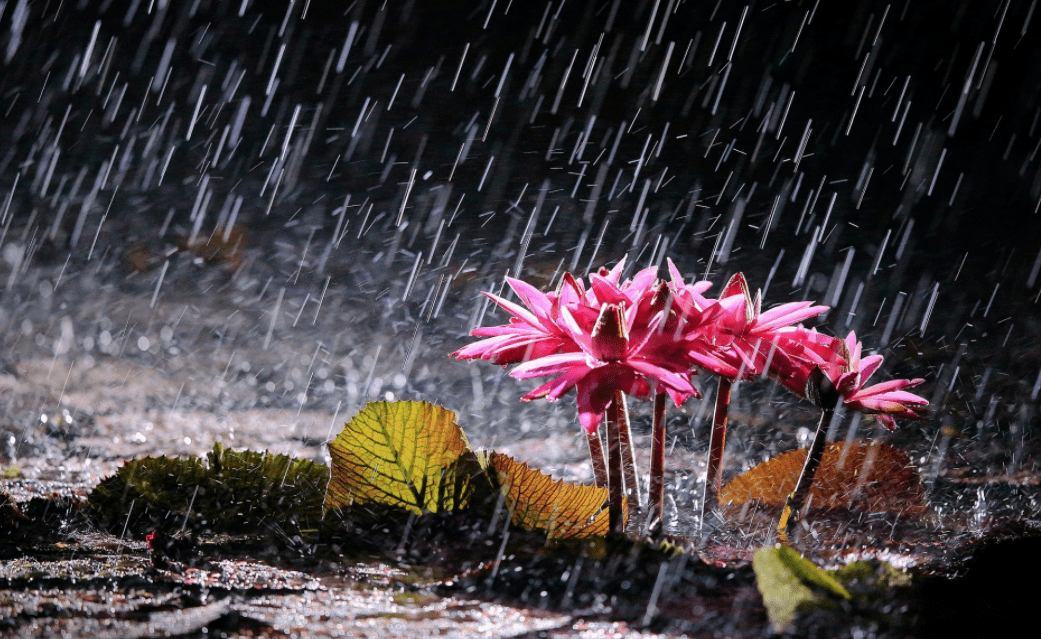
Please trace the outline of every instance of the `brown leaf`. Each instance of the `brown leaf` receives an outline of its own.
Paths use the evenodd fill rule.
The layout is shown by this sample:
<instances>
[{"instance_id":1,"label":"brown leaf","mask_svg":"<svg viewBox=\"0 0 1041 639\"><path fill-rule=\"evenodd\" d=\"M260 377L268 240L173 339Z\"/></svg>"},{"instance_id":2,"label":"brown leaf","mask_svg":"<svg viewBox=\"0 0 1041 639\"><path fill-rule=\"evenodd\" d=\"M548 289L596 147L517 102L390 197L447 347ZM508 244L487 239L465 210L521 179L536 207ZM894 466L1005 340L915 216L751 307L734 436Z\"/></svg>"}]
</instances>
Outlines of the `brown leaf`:
<instances>
[{"instance_id":1,"label":"brown leaf","mask_svg":"<svg viewBox=\"0 0 1041 639\"><path fill-rule=\"evenodd\" d=\"M870 512L917 513L925 510L925 500L919 474L905 453L893 447L877 442L855 442L846 449L846 443L834 442L827 445L808 499L811 508L861 510ZM779 455L736 477L723 488L719 496L722 505L738 505L756 501L766 505L783 506L787 497L794 489L807 455L806 448Z\"/></svg>"},{"instance_id":2,"label":"brown leaf","mask_svg":"<svg viewBox=\"0 0 1041 639\"><path fill-rule=\"evenodd\" d=\"M489 468L493 469L505 495L505 505L512 513L512 524L523 528L546 530L549 538L582 538L607 535L608 531L607 489L555 480L548 475L515 460L510 456L494 452L489 454ZM627 520L628 512L627 507L624 515Z\"/></svg>"}]
</instances>

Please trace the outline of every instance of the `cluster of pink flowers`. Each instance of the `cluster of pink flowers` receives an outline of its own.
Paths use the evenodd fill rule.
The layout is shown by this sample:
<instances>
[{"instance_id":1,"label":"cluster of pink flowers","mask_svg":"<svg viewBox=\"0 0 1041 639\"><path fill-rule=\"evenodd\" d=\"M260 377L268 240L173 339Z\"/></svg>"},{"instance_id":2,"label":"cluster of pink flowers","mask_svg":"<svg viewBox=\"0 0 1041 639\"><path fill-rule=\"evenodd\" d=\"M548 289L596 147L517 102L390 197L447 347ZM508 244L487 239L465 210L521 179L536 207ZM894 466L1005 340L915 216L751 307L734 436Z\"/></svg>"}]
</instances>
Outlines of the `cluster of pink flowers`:
<instances>
[{"instance_id":1,"label":"cluster of pink flowers","mask_svg":"<svg viewBox=\"0 0 1041 639\"><path fill-rule=\"evenodd\" d=\"M717 300L703 297L712 284L706 281L687 283L669 259L670 280L659 280L656 268L647 268L622 281L625 259L612 268L590 273L587 284L567 272L554 292L545 293L522 281L507 278L521 305L489 293L485 294L512 316L508 324L474 329L471 335L484 338L453 353L458 359L481 359L502 365L518 364L510 374L518 379L555 376L522 398L557 400L572 388L577 388L577 406L582 426L589 432L596 429L618 390L636 398L646 398L654 391L667 393L677 406L699 393L690 381L699 369L736 381L767 375L800 397L813 396L807 387L818 370L831 382L846 407L875 415L889 429L895 428L895 417L922 419L928 401L905 390L924 380L896 380L865 387L865 383L882 362L881 355L861 356L862 346L852 331L845 339L827 336L800 323L829 309L809 302L792 302L762 312L760 296L751 296L742 274L732 278Z\"/></svg>"}]
</instances>

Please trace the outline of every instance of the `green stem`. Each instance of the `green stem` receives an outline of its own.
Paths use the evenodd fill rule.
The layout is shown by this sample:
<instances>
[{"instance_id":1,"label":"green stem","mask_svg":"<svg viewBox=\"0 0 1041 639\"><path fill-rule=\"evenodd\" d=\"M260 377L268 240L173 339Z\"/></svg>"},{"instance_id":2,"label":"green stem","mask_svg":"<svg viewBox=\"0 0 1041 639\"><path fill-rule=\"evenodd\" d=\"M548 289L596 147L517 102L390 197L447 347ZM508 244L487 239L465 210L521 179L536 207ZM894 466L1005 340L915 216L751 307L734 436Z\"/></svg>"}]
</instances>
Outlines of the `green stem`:
<instances>
[{"instance_id":1,"label":"green stem","mask_svg":"<svg viewBox=\"0 0 1041 639\"><path fill-rule=\"evenodd\" d=\"M660 534L663 528L664 498L664 463L666 436L665 411L666 405L666 394L662 392L656 392L654 400L652 430L652 448L650 468L648 508L649 508L647 519L649 532L653 535Z\"/></svg>"}]
</instances>

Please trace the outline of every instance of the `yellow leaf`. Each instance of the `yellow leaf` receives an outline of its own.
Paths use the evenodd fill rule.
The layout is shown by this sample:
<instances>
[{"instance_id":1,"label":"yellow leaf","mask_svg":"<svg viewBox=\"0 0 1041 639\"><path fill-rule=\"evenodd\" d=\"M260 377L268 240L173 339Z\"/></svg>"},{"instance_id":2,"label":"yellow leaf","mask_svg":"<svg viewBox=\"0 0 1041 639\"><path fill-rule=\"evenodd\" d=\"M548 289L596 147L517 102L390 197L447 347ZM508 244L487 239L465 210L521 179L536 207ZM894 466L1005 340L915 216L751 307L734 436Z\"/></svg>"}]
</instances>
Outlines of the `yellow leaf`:
<instances>
[{"instance_id":1,"label":"yellow leaf","mask_svg":"<svg viewBox=\"0 0 1041 639\"><path fill-rule=\"evenodd\" d=\"M846 443L834 442L827 445L808 498L812 508L861 510L872 512L915 513L925 511L924 495L919 475L905 453L890 446L876 442L854 442L846 449ZM794 489L806 457L806 448L779 455L736 477L721 490L719 498L721 504L742 504L753 501L772 506L783 506L787 497Z\"/></svg>"},{"instance_id":2,"label":"yellow leaf","mask_svg":"<svg viewBox=\"0 0 1041 639\"><path fill-rule=\"evenodd\" d=\"M606 488L575 484L553 479L548 475L515 460L510 456L493 452L489 454L489 468L494 471L505 497L505 505L512 513L512 524L523 528L545 530L550 539L575 539L606 535L610 529L607 505L608 493ZM627 504L623 515L628 518Z\"/></svg>"},{"instance_id":3,"label":"yellow leaf","mask_svg":"<svg viewBox=\"0 0 1041 639\"><path fill-rule=\"evenodd\" d=\"M473 477L482 471L452 411L424 402L371 402L351 420L329 446L332 462L331 477L325 503L326 510L361 503L374 503L403 508L417 514L465 508Z\"/></svg>"}]
</instances>

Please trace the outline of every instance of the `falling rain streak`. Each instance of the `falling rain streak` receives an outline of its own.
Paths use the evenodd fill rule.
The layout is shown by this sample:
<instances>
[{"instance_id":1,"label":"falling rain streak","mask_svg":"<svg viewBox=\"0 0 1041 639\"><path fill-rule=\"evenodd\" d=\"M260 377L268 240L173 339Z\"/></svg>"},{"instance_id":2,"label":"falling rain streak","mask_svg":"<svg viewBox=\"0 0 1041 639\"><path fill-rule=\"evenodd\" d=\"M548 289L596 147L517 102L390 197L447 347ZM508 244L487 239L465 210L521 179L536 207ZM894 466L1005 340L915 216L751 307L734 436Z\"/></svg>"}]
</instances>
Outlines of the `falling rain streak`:
<instances>
[{"instance_id":1,"label":"falling rain streak","mask_svg":"<svg viewBox=\"0 0 1041 639\"><path fill-rule=\"evenodd\" d=\"M713 297L737 270L764 294L762 309L803 298L832 306L817 329L843 337L851 330L886 357L882 374L925 378L933 415L887 436L939 482L967 468L991 478L1034 472L1041 456L1037 303L1041 296L1041 118L1033 69L1041 57L1034 3L837 3L611 2L343 3L333 10L312 2L18 2L0 3L0 44L5 62L0 100L0 284L0 362L5 370L75 370L69 381L119 379L139 417L159 405L170 419L189 410L226 417L220 425L190 427L132 452L200 452L216 441L320 455L331 424L379 398L425 399L454 409L476 446L540 444L529 462L561 477L588 479L569 396L559 404L514 401L523 384L500 372L456 364L447 359L473 329L505 316L481 291L516 299L503 277L524 278L552 291L569 271L594 270L629 255L626 276L671 258L682 272L714 281ZM808 414L764 381L735 390L735 459L727 474L795 445ZM676 418L670 526L680 532L695 500L710 411L703 400L688 402ZM67 454L56 438L11 418L0 431L18 457ZM109 404L75 403L58 388L0 405L70 408L87 424ZM835 438L876 436L873 420L838 414ZM247 412L268 410L279 427L248 433ZM636 437L643 437L650 408L634 402Z\"/></svg>"}]
</instances>

